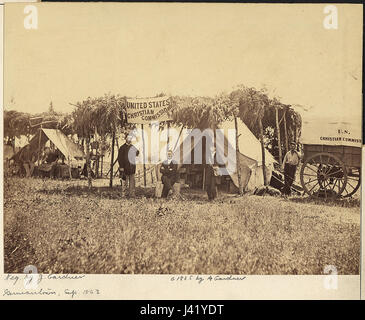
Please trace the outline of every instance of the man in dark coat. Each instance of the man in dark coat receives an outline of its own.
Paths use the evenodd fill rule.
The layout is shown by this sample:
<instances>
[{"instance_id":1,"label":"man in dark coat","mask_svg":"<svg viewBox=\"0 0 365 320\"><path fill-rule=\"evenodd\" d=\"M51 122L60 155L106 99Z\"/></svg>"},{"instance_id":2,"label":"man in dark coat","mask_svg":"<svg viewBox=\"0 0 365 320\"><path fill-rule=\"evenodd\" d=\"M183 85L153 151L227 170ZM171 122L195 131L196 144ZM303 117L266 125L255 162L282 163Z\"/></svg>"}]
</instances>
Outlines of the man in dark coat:
<instances>
[{"instance_id":1,"label":"man in dark coat","mask_svg":"<svg viewBox=\"0 0 365 320\"><path fill-rule=\"evenodd\" d=\"M179 180L178 166L177 162L172 159L173 155L173 154L171 150L169 150L167 156L167 160L165 160L162 164L160 168L160 172L162 175L161 180L163 184L163 188L161 197L165 198L167 197L169 192L172 188L175 183Z\"/></svg>"},{"instance_id":2,"label":"man in dark coat","mask_svg":"<svg viewBox=\"0 0 365 320\"><path fill-rule=\"evenodd\" d=\"M45 163L49 164L51 166L50 173L50 178L53 179L57 177L55 176L59 176L59 170L58 161L60 157L60 155L58 151L57 150L53 150L53 152L50 148L46 148L45 153Z\"/></svg>"},{"instance_id":3,"label":"man in dark coat","mask_svg":"<svg viewBox=\"0 0 365 320\"><path fill-rule=\"evenodd\" d=\"M216 151L215 147L211 147L211 156L210 160L205 166L205 185L209 201L210 200L214 200L217 196L217 181L219 174L219 166L217 162L217 158Z\"/></svg>"},{"instance_id":4,"label":"man in dark coat","mask_svg":"<svg viewBox=\"0 0 365 320\"><path fill-rule=\"evenodd\" d=\"M35 164L35 156L31 149L29 144L25 146L25 147L20 153L19 159L23 166L25 170L27 178L32 176Z\"/></svg>"},{"instance_id":5,"label":"man in dark coat","mask_svg":"<svg viewBox=\"0 0 365 320\"><path fill-rule=\"evenodd\" d=\"M136 157L140 154L136 147L132 143L132 136L128 135L126 138L126 143L121 146L119 150L118 155L119 171L122 178L126 180L127 194L128 196L133 197L135 196L135 183L136 161Z\"/></svg>"}]
</instances>

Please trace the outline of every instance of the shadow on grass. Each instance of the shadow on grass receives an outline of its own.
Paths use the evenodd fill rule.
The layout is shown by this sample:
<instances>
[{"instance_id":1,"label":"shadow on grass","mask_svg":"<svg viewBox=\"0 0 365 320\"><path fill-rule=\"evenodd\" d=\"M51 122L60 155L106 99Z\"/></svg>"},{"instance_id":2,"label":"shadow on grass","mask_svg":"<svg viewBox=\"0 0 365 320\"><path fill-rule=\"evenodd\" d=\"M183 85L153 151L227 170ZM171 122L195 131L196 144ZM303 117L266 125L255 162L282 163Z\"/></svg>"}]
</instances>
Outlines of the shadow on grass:
<instances>
[{"instance_id":1,"label":"shadow on grass","mask_svg":"<svg viewBox=\"0 0 365 320\"><path fill-rule=\"evenodd\" d=\"M306 196L293 196L288 199L289 201L297 203L311 204L324 205L324 206L347 207L351 208L352 207L360 207L360 199L354 198L341 198L333 199L317 198L313 198Z\"/></svg>"},{"instance_id":2,"label":"shadow on grass","mask_svg":"<svg viewBox=\"0 0 365 320\"><path fill-rule=\"evenodd\" d=\"M100 186L102 187L94 186L89 189L87 186L70 186L65 188L60 188L44 189L38 190L38 192L47 195L60 195L72 197L90 197L112 199L122 199L126 197L122 191L121 186L114 186L111 188L107 186ZM146 188L136 187L135 192L135 198L141 198L143 197L148 198L154 198L154 188Z\"/></svg>"},{"instance_id":3,"label":"shadow on grass","mask_svg":"<svg viewBox=\"0 0 365 320\"><path fill-rule=\"evenodd\" d=\"M74 197L87 198L89 197L99 199L115 199L117 200L126 198L124 194L120 185L115 185L111 188L108 186L92 186L90 190L87 186L77 186L76 185L61 187L57 186L41 189L36 192L46 195L59 195L69 197ZM206 191L194 189L181 189L181 201L185 200L200 203L206 203L208 200ZM155 198L155 187L141 187L137 186L135 190L135 198ZM226 197L222 195L219 195L215 202L224 202L228 198L233 198L231 197ZM168 200L174 199L172 195L169 195Z\"/></svg>"},{"instance_id":4,"label":"shadow on grass","mask_svg":"<svg viewBox=\"0 0 365 320\"><path fill-rule=\"evenodd\" d=\"M60 195L68 197L75 197L86 198L90 197L98 199L114 199L119 200L125 198L120 185L115 185L111 188L108 186L92 186L91 190L87 186L71 185L62 187L58 186L51 187L38 190L37 192L46 195ZM360 199L356 198L345 198L331 199L313 198L306 196L293 196L287 199L288 201L296 203L311 204L322 205L332 207L360 207ZM208 200L206 191L197 189L181 188L181 194L183 199L189 201L206 203ZM142 187L136 186L135 198L155 198L155 191L154 187ZM220 203L232 203L238 201L241 197L234 194L227 194L219 191L217 199L213 202Z\"/></svg>"}]
</instances>

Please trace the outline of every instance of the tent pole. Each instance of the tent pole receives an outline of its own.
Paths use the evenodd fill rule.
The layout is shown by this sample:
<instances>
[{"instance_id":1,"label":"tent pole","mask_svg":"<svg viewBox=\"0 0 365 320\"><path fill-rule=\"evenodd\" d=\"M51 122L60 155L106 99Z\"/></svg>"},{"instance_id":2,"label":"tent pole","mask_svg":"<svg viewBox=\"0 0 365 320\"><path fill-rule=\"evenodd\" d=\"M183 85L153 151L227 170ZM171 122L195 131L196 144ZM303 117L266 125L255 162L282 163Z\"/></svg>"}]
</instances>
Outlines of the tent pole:
<instances>
[{"instance_id":1,"label":"tent pole","mask_svg":"<svg viewBox=\"0 0 365 320\"><path fill-rule=\"evenodd\" d=\"M40 164L40 154L41 142L42 126L42 122L40 128L39 133L39 137L38 152L38 157L37 161L38 163L38 167Z\"/></svg>"},{"instance_id":2,"label":"tent pole","mask_svg":"<svg viewBox=\"0 0 365 320\"><path fill-rule=\"evenodd\" d=\"M170 123L171 122L167 121L167 152L169 149L169 135L170 127Z\"/></svg>"},{"instance_id":3,"label":"tent pole","mask_svg":"<svg viewBox=\"0 0 365 320\"><path fill-rule=\"evenodd\" d=\"M111 159L110 176L110 180L109 185L111 189L113 185L113 174L114 158L114 151L115 137L115 133L113 130L112 142Z\"/></svg>"},{"instance_id":4,"label":"tent pole","mask_svg":"<svg viewBox=\"0 0 365 320\"><path fill-rule=\"evenodd\" d=\"M142 134L143 151L143 168L144 180L144 184L145 188L147 184L146 181L146 173L145 156L145 144L144 133L144 129L143 124L141 124Z\"/></svg>"},{"instance_id":5,"label":"tent pole","mask_svg":"<svg viewBox=\"0 0 365 320\"><path fill-rule=\"evenodd\" d=\"M278 117L278 107L275 107L276 124L277 132L278 149L279 155L279 164L281 167L282 161L282 155L281 142L280 129Z\"/></svg>"},{"instance_id":6,"label":"tent pole","mask_svg":"<svg viewBox=\"0 0 365 320\"><path fill-rule=\"evenodd\" d=\"M239 194L242 195L243 195L243 188L241 176L240 157L239 147L238 134L238 130L237 117L234 117L235 128L236 138L235 136L236 148L236 167L238 180L239 188Z\"/></svg>"},{"instance_id":7,"label":"tent pole","mask_svg":"<svg viewBox=\"0 0 365 320\"><path fill-rule=\"evenodd\" d=\"M91 189L92 185L91 169L90 164L91 166L90 142L90 138L89 136L86 140L86 146L87 150L86 155L87 173L88 184L88 188Z\"/></svg>"},{"instance_id":8,"label":"tent pole","mask_svg":"<svg viewBox=\"0 0 365 320\"><path fill-rule=\"evenodd\" d=\"M70 159L68 155L68 161L69 173L69 177L71 181L72 179L72 173Z\"/></svg>"},{"instance_id":9,"label":"tent pole","mask_svg":"<svg viewBox=\"0 0 365 320\"><path fill-rule=\"evenodd\" d=\"M181 136L183 130L183 126L182 126L178 137L174 147L173 152L175 152L176 148Z\"/></svg>"},{"instance_id":10,"label":"tent pole","mask_svg":"<svg viewBox=\"0 0 365 320\"><path fill-rule=\"evenodd\" d=\"M265 163L265 152L264 141L264 137L262 121L261 116L259 119L260 138L261 145L262 157L262 167L263 173L264 185L266 188L267 184L266 174Z\"/></svg>"},{"instance_id":11,"label":"tent pole","mask_svg":"<svg viewBox=\"0 0 365 320\"><path fill-rule=\"evenodd\" d=\"M284 111L284 115L283 119L284 121L284 125L285 141L285 145L286 149L285 152L287 153L289 151L288 140L287 128L286 121L286 110Z\"/></svg>"},{"instance_id":12,"label":"tent pole","mask_svg":"<svg viewBox=\"0 0 365 320\"><path fill-rule=\"evenodd\" d=\"M103 159L104 155L102 155L101 158L101 170L100 175L102 178L103 174Z\"/></svg>"},{"instance_id":13,"label":"tent pole","mask_svg":"<svg viewBox=\"0 0 365 320\"><path fill-rule=\"evenodd\" d=\"M204 164L203 167L203 179L202 186L202 190L205 190L205 185L206 173L206 169Z\"/></svg>"}]
</instances>

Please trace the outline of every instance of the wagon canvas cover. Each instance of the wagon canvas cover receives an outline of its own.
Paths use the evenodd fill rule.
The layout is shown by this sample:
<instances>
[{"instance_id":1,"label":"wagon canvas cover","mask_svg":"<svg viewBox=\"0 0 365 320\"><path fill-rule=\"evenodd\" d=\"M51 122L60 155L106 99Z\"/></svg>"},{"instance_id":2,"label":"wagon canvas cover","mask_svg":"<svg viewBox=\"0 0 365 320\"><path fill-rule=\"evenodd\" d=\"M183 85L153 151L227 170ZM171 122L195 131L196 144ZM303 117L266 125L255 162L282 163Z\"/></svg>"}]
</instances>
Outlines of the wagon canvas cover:
<instances>
[{"instance_id":1,"label":"wagon canvas cover","mask_svg":"<svg viewBox=\"0 0 365 320\"><path fill-rule=\"evenodd\" d=\"M322 118L318 117L314 118L303 117L302 136L301 141L303 144L324 145L344 146L361 147L362 143L361 136L361 117L356 118L354 117L340 117Z\"/></svg>"}]
</instances>

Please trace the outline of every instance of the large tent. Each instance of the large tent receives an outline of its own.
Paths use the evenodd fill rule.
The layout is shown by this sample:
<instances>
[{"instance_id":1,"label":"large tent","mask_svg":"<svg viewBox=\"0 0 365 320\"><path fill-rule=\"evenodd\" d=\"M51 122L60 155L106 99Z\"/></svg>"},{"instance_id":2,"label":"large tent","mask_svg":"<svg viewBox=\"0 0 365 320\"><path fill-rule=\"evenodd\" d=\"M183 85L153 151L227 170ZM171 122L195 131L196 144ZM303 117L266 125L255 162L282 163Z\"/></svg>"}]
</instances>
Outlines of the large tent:
<instances>
[{"instance_id":1,"label":"large tent","mask_svg":"<svg viewBox=\"0 0 365 320\"><path fill-rule=\"evenodd\" d=\"M29 144L31 149L34 153L38 153L40 148L42 148L46 143L48 141L52 142L55 146L62 154L65 157L66 163L72 166L79 166L82 162L84 158L84 153L80 146L75 143L71 140L58 129L47 129L41 128L37 133L30 141ZM20 154L21 150L13 156L15 157Z\"/></svg>"},{"instance_id":2,"label":"large tent","mask_svg":"<svg viewBox=\"0 0 365 320\"><path fill-rule=\"evenodd\" d=\"M252 191L259 187L264 185L262 156L261 145L259 141L241 120L237 119L238 142L240 167L241 171L241 180L245 191ZM236 168L235 128L234 121L224 121L220 126L221 133L223 133L223 139L216 137L216 141L215 145L217 154L225 156L225 170L222 170L222 176L230 176L235 188L238 188L238 177ZM186 131L181 144L175 149L175 157L181 165L188 166L195 154L196 149L198 149L198 153L202 152L203 163L205 160L205 144L203 141L203 135L200 136L194 135L194 142L190 142L192 137L192 132ZM273 164L277 162L272 155L265 149L265 169L267 181L269 183L274 169ZM170 145L176 145L173 140ZM220 135L217 132L216 136Z\"/></svg>"}]
</instances>

